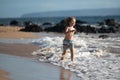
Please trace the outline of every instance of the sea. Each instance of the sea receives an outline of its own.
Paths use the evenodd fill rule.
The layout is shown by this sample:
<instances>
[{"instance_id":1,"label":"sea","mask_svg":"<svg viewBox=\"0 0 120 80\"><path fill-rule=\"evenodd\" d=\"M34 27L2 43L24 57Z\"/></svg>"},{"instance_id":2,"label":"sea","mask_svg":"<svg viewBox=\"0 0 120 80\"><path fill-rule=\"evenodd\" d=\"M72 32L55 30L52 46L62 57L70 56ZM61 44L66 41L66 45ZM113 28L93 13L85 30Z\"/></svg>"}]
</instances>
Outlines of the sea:
<instances>
[{"instance_id":1,"label":"sea","mask_svg":"<svg viewBox=\"0 0 120 80\"><path fill-rule=\"evenodd\" d=\"M10 23L13 19L14 20L18 21L19 25L18 23L19 26L24 26L24 22L29 21L30 21L36 24L40 25L46 22L54 23L54 24L58 23L65 18L67 17L39 17L25 18L20 17L18 18L0 18L0 24L6 25L10 25ZM118 22L120 22L120 16L75 16L76 19L79 20L88 22L90 24L96 24L98 22L102 22L106 19L113 19Z\"/></svg>"}]
</instances>

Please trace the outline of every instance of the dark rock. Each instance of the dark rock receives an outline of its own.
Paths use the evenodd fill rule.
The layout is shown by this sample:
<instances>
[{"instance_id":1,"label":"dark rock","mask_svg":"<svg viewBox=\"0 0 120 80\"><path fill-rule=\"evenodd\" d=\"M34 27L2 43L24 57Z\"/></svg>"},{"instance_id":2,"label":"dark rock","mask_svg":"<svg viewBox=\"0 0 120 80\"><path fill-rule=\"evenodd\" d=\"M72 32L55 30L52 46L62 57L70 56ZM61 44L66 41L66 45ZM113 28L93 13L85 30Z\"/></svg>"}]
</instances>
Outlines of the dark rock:
<instances>
[{"instance_id":1,"label":"dark rock","mask_svg":"<svg viewBox=\"0 0 120 80\"><path fill-rule=\"evenodd\" d=\"M76 28L78 32L84 32L88 34L89 33L97 33L98 32L96 28L91 26L92 25L85 23L87 24L76 24Z\"/></svg>"},{"instance_id":2,"label":"dark rock","mask_svg":"<svg viewBox=\"0 0 120 80\"><path fill-rule=\"evenodd\" d=\"M44 30L39 26L40 25L35 24L30 21L26 22L24 22L25 26L25 28L20 31L33 32L40 32Z\"/></svg>"},{"instance_id":3,"label":"dark rock","mask_svg":"<svg viewBox=\"0 0 120 80\"><path fill-rule=\"evenodd\" d=\"M64 32L65 28L66 25L65 20L62 20L54 26L52 27L45 28L45 31L50 32ZM76 22L75 29L76 27L77 31L80 31L78 32L82 31L82 29L79 25L84 23L88 23L87 22L78 20L76 20Z\"/></svg>"},{"instance_id":4,"label":"dark rock","mask_svg":"<svg viewBox=\"0 0 120 80\"><path fill-rule=\"evenodd\" d=\"M14 26L18 26L19 22L15 20L14 20L10 22L10 25Z\"/></svg>"},{"instance_id":5,"label":"dark rock","mask_svg":"<svg viewBox=\"0 0 120 80\"><path fill-rule=\"evenodd\" d=\"M44 29L47 28L55 26L54 25L54 24L50 22L46 22L44 23L40 26Z\"/></svg>"},{"instance_id":6,"label":"dark rock","mask_svg":"<svg viewBox=\"0 0 120 80\"><path fill-rule=\"evenodd\" d=\"M4 24L0 24L0 26L4 26Z\"/></svg>"},{"instance_id":7,"label":"dark rock","mask_svg":"<svg viewBox=\"0 0 120 80\"><path fill-rule=\"evenodd\" d=\"M55 26L46 28L45 27L44 31L51 32L63 32L65 29L65 21L63 19L61 22L56 24Z\"/></svg>"},{"instance_id":8,"label":"dark rock","mask_svg":"<svg viewBox=\"0 0 120 80\"><path fill-rule=\"evenodd\" d=\"M110 37L107 35L99 35L99 39L100 38L104 39Z\"/></svg>"},{"instance_id":9,"label":"dark rock","mask_svg":"<svg viewBox=\"0 0 120 80\"><path fill-rule=\"evenodd\" d=\"M115 26L115 22L116 23L114 19L105 19L104 21L106 25L111 26Z\"/></svg>"}]
</instances>

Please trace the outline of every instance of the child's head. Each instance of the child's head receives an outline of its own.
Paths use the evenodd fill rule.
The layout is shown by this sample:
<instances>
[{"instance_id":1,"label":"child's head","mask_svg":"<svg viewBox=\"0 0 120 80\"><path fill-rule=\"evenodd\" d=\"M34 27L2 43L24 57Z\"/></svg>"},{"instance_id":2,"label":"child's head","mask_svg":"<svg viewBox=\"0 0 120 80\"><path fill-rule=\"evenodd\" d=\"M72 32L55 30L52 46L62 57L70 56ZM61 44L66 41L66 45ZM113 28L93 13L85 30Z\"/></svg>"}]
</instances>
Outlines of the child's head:
<instances>
[{"instance_id":1,"label":"child's head","mask_svg":"<svg viewBox=\"0 0 120 80\"><path fill-rule=\"evenodd\" d=\"M75 26L76 20L74 17L68 17L65 19L66 25L67 26Z\"/></svg>"}]
</instances>

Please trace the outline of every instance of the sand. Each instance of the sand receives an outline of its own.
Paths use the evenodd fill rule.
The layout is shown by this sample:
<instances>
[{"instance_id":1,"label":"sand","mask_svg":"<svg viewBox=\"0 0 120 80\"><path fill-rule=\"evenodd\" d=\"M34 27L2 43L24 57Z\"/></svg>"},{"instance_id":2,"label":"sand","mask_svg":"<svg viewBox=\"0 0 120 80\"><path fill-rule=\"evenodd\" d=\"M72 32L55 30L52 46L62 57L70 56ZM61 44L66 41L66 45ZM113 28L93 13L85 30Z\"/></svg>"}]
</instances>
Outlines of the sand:
<instances>
[{"instance_id":1,"label":"sand","mask_svg":"<svg viewBox=\"0 0 120 80\"><path fill-rule=\"evenodd\" d=\"M33 52L33 51L38 49L38 47L34 45L30 44L10 44L0 43L0 53L9 54L10 55L14 55L24 57L34 58L32 57L35 57L30 54ZM22 27L14 26L0 26L0 38L36 38L38 37L34 35L30 32L22 32L19 30L23 28ZM7 78L5 76L9 74L9 73L4 70L0 70L0 80L11 80Z\"/></svg>"},{"instance_id":2,"label":"sand","mask_svg":"<svg viewBox=\"0 0 120 80\"><path fill-rule=\"evenodd\" d=\"M30 55L31 52L37 49L38 49L38 47L30 45L21 44L17 45L19 44L10 44L0 43L0 52L3 53L7 54L20 56L25 57L34 57ZM28 32L30 33L23 32L18 31L23 28L15 26L14 27L8 26L0 26L0 38L36 38L36 36L32 35L32 33ZM11 80L5 77L7 74L8 76L8 72L4 71L5 70L0 70L0 80Z\"/></svg>"},{"instance_id":3,"label":"sand","mask_svg":"<svg viewBox=\"0 0 120 80\"><path fill-rule=\"evenodd\" d=\"M35 35L34 36L32 32L23 32L19 30L25 27L12 26L0 26L0 38L35 38L39 37Z\"/></svg>"},{"instance_id":4,"label":"sand","mask_svg":"<svg viewBox=\"0 0 120 80\"><path fill-rule=\"evenodd\" d=\"M11 80L5 76L9 75L9 73L3 70L0 70L0 80Z\"/></svg>"},{"instance_id":5,"label":"sand","mask_svg":"<svg viewBox=\"0 0 120 80\"><path fill-rule=\"evenodd\" d=\"M0 52L2 53L6 53L7 54L19 56L24 57L32 58L35 56L31 55L32 52L38 49L39 49L39 47L35 45L31 44L10 44L4 43L0 43Z\"/></svg>"}]
</instances>

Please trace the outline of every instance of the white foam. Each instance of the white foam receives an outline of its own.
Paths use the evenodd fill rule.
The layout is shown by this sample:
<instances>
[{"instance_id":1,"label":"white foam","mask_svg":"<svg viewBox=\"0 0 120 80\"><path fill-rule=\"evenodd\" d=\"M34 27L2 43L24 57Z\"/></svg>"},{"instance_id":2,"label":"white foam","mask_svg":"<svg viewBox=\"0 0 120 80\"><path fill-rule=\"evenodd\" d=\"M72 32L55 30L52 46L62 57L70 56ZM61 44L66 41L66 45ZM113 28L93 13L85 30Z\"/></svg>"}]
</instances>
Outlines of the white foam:
<instances>
[{"instance_id":1,"label":"white foam","mask_svg":"<svg viewBox=\"0 0 120 80\"><path fill-rule=\"evenodd\" d=\"M86 36L82 34L83 35L75 35L74 41L75 45L75 55L74 62L71 62L70 56L70 52L68 49L65 60L64 61L60 61L60 59L62 52L62 43L63 37L46 37L38 39L36 39L33 41L32 42L36 44L39 44L41 48L38 50L32 53L34 55L38 55L40 61L46 61L58 66L61 66L72 71L76 72L79 77L84 80L116 80L120 79L120 57L116 57L116 55L109 52L107 52L107 48L109 48L109 46L113 46L117 45L117 48L120 48L120 39L119 37L115 38L100 39L96 37L93 38L89 36Z\"/></svg>"}]
</instances>

